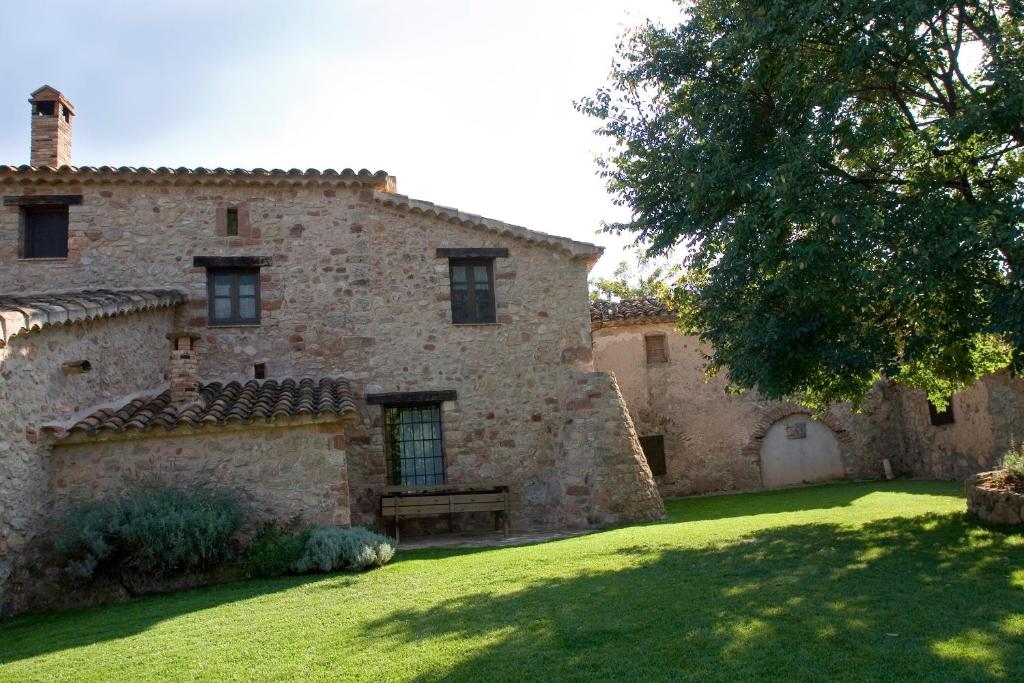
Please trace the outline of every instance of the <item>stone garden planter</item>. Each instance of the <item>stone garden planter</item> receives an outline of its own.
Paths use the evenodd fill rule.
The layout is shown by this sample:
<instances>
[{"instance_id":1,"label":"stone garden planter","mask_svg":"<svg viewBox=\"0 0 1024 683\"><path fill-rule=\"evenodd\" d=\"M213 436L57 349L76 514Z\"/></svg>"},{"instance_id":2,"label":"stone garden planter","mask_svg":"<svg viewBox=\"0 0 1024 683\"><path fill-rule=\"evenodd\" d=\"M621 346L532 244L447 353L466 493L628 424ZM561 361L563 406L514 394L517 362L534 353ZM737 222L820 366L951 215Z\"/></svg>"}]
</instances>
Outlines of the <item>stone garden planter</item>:
<instances>
[{"instance_id":1,"label":"stone garden planter","mask_svg":"<svg viewBox=\"0 0 1024 683\"><path fill-rule=\"evenodd\" d=\"M983 521L995 524L1006 524L1019 525L1024 524L1024 495L1007 489L1000 484L992 481L997 472L985 472L974 476L966 482L967 509Z\"/></svg>"}]
</instances>

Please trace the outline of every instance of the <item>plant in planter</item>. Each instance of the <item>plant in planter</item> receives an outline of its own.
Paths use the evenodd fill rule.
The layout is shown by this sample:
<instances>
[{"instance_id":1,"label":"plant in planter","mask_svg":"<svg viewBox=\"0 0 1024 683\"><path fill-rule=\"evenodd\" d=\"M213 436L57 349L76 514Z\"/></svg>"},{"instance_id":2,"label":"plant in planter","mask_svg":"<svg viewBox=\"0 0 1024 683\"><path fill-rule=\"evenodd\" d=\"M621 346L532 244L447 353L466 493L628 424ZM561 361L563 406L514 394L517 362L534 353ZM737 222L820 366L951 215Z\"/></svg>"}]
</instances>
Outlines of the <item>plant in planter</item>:
<instances>
[{"instance_id":1,"label":"plant in planter","mask_svg":"<svg viewBox=\"0 0 1024 683\"><path fill-rule=\"evenodd\" d=\"M1012 444L1010 448L1004 455L999 469L979 474L968 481L966 488L968 510L984 521L999 524L1024 524L1024 445Z\"/></svg>"}]
</instances>

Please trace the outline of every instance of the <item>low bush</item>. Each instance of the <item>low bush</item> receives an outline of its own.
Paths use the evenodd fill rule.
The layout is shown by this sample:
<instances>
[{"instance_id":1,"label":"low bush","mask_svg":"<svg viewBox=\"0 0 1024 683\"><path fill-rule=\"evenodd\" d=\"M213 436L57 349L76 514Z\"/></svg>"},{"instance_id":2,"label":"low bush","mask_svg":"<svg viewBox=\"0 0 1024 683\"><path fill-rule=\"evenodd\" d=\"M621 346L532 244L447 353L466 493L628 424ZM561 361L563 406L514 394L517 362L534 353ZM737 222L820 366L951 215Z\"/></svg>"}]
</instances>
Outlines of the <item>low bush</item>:
<instances>
[{"instance_id":1,"label":"low bush","mask_svg":"<svg viewBox=\"0 0 1024 683\"><path fill-rule=\"evenodd\" d=\"M64 532L57 542L57 550L65 558L67 571L75 578L88 582L99 575L108 575L121 580L131 577L157 578L209 569L231 559L234 554L230 541L242 519L235 498L223 493L186 492L166 487L147 487L135 491L122 498L90 504L68 516L64 523Z\"/></svg>"},{"instance_id":2,"label":"low bush","mask_svg":"<svg viewBox=\"0 0 1024 683\"><path fill-rule=\"evenodd\" d=\"M369 568L382 566L391 560L395 552L396 542L390 537L370 531L361 527L349 528L321 527L311 531L303 553L293 566L294 570L300 573L317 571L324 572L343 570L361 571Z\"/></svg>"},{"instance_id":3,"label":"low bush","mask_svg":"<svg viewBox=\"0 0 1024 683\"><path fill-rule=\"evenodd\" d=\"M260 578L280 576L289 572L303 554L310 536L310 530L295 531L295 523L287 529L274 522L268 522L257 533L246 550L242 559L242 565L248 576Z\"/></svg>"},{"instance_id":4,"label":"low bush","mask_svg":"<svg viewBox=\"0 0 1024 683\"><path fill-rule=\"evenodd\" d=\"M1020 444L1012 444L1009 450L1003 456L1001 466L1008 477L1015 480L1020 483L1024 483L1024 445Z\"/></svg>"}]
</instances>

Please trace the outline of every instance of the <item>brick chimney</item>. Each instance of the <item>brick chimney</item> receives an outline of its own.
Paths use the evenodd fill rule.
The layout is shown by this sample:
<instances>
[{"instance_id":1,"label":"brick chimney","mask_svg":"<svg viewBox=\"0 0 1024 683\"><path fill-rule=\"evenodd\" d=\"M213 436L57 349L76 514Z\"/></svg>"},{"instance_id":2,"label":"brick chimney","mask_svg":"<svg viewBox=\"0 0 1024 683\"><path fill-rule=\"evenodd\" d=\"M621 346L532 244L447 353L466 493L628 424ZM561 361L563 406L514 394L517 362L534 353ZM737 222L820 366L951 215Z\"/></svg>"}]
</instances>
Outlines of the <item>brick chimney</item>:
<instances>
[{"instance_id":1,"label":"brick chimney","mask_svg":"<svg viewBox=\"0 0 1024 683\"><path fill-rule=\"evenodd\" d=\"M44 85L32 93L29 100L32 114L31 133L31 166L57 167L71 164L71 150L73 107L70 101L61 93L48 85Z\"/></svg>"},{"instance_id":2,"label":"brick chimney","mask_svg":"<svg viewBox=\"0 0 1024 683\"><path fill-rule=\"evenodd\" d=\"M196 351L196 345L199 335L186 332L172 332L166 336L171 342L171 351L168 376L170 383L170 396L172 404L179 407L200 401L199 385L198 358Z\"/></svg>"}]
</instances>

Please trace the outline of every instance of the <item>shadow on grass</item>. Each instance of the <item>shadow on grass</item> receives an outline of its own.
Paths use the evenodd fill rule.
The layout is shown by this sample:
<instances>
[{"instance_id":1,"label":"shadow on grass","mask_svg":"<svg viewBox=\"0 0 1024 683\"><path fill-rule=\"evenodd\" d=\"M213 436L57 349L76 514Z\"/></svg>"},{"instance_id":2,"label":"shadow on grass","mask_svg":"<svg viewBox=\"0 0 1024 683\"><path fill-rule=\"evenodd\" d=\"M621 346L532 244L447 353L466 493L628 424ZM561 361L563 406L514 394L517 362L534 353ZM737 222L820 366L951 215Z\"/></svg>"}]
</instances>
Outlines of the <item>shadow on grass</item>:
<instances>
[{"instance_id":1,"label":"shadow on grass","mask_svg":"<svg viewBox=\"0 0 1024 683\"><path fill-rule=\"evenodd\" d=\"M139 633L162 621L231 603L269 595L309 583L326 579L322 574L262 580L249 580L216 585L168 594L150 595L119 604L20 616L7 623L0 623L0 665L52 652L114 640Z\"/></svg>"},{"instance_id":2,"label":"shadow on grass","mask_svg":"<svg viewBox=\"0 0 1024 683\"><path fill-rule=\"evenodd\" d=\"M882 520L855 528L824 524L796 526L754 534L729 544L698 549L648 550L636 546L618 551L629 556L629 569L538 582L512 594L473 593L430 609L402 609L367 625L365 637L409 644L448 646L453 642L472 643L423 678L429 680L615 679L814 680L1021 680L1024 674L1024 598L1016 571L1024 560L1022 539L977 526L960 514Z\"/></svg>"},{"instance_id":3,"label":"shadow on grass","mask_svg":"<svg viewBox=\"0 0 1024 683\"><path fill-rule=\"evenodd\" d=\"M891 492L904 494L941 496L962 495L963 486L960 482L938 481L898 480L887 482L845 482L734 494L721 494L670 499L666 501L668 522L704 521L754 515L805 511L849 506L859 499L871 494Z\"/></svg>"}]
</instances>

